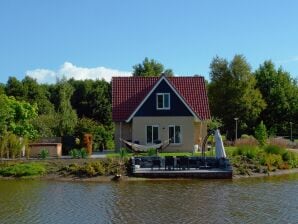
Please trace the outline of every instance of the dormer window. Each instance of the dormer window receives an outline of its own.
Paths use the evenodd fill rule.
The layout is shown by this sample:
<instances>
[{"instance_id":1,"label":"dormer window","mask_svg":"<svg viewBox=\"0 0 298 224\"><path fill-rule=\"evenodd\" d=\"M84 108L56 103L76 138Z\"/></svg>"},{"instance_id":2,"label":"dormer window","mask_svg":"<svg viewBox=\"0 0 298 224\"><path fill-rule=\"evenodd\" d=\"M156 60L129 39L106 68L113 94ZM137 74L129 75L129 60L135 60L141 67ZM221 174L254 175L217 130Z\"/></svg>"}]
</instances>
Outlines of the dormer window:
<instances>
[{"instance_id":1,"label":"dormer window","mask_svg":"<svg viewBox=\"0 0 298 224\"><path fill-rule=\"evenodd\" d=\"M157 103L157 109L160 110L169 110L170 108L170 93L157 93L156 101Z\"/></svg>"}]
</instances>

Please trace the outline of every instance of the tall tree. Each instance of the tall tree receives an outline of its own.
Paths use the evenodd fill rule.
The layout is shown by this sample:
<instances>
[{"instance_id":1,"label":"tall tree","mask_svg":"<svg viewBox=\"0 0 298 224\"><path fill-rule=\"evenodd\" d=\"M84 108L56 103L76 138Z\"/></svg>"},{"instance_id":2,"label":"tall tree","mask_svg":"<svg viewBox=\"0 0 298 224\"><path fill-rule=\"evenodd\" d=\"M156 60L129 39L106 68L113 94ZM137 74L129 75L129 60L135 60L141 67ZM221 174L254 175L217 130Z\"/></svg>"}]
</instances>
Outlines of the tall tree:
<instances>
[{"instance_id":1,"label":"tall tree","mask_svg":"<svg viewBox=\"0 0 298 224\"><path fill-rule=\"evenodd\" d=\"M69 135L73 134L75 127L77 123L77 116L76 112L72 107L70 100L74 90L72 86L67 81L64 77L63 79L58 81L56 85L58 91L59 103L58 107L59 123L59 132L61 136Z\"/></svg>"},{"instance_id":2,"label":"tall tree","mask_svg":"<svg viewBox=\"0 0 298 224\"><path fill-rule=\"evenodd\" d=\"M23 97L27 94L25 94L22 82L17 79L18 78L13 77L9 77L9 78L6 85L5 89L6 95L10 96L14 96L17 100L25 100L25 97Z\"/></svg>"},{"instance_id":3,"label":"tall tree","mask_svg":"<svg viewBox=\"0 0 298 224\"><path fill-rule=\"evenodd\" d=\"M270 61L266 61L255 71L255 75L257 82L257 86L260 90L267 104L267 108L261 113L261 119L265 122L268 127L271 134L288 134L290 127L290 122L294 122L298 120L298 89L297 82L291 78L290 74L282 69L283 68L276 69L274 64Z\"/></svg>"},{"instance_id":4,"label":"tall tree","mask_svg":"<svg viewBox=\"0 0 298 224\"><path fill-rule=\"evenodd\" d=\"M209 85L208 92L211 110L212 115L223 120L223 128L227 133L229 138L234 137L235 129L235 122L233 118L239 118L241 130L252 133L252 129L259 115L266 105L259 90L255 88L256 81L253 75L252 75L250 66L242 55L235 55L232 61L229 63L226 59L215 57L211 63L210 68L210 77L211 81Z\"/></svg>"},{"instance_id":5,"label":"tall tree","mask_svg":"<svg viewBox=\"0 0 298 224\"><path fill-rule=\"evenodd\" d=\"M39 109L39 114L49 114L54 112L54 106L49 100L49 94L45 85L41 85L37 83L37 80L28 76L26 76L22 81L23 88L24 94L24 99L28 102L32 103L36 103Z\"/></svg>"},{"instance_id":6,"label":"tall tree","mask_svg":"<svg viewBox=\"0 0 298 224\"><path fill-rule=\"evenodd\" d=\"M150 60L146 57L142 63L143 64L137 64L133 66L133 76L142 76L146 77L155 76L159 76L162 74L166 75L167 76L173 76L173 72L171 69L167 69L165 70L163 65L153 59L150 59Z\"/></svg>"}]
</instances>

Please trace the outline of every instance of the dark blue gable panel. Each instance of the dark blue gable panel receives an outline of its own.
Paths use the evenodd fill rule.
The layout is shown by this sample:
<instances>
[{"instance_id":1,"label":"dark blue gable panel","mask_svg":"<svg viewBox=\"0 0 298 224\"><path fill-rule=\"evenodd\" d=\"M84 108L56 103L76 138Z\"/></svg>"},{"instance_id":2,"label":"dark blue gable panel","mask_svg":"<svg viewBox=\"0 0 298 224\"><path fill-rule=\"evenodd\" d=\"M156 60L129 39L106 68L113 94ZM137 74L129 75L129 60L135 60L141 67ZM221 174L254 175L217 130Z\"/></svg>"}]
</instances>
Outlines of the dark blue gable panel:
<instances>
[{"instance_id":1,"label":"dark blue gable panel","mask_svg":"<svg viewBox=\"0 0 298 224\"><path fill-rule=\"evenodd\" d=\"M192 114L187 108L184 104L172 90L168 84L163 80L161 82L154 91L144 103L140 109L139 109L135 115L136 116L193 116ZM158 93L170 93L170 110L157 110L156 107L156 94Z\"/></svg>"}]
</instances>

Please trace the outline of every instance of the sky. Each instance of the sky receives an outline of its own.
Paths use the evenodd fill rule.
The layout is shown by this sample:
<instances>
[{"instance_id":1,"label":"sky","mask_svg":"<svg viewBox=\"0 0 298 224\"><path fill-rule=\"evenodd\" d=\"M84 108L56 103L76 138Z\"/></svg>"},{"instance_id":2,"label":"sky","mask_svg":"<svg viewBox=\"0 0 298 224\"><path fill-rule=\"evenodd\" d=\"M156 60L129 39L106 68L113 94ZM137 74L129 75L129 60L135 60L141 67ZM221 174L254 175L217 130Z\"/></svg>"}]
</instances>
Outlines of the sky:
<instances>
[{"instance_id":1,"label":"sky","mask_svg":"<svg viewBox=\"0 0 298 224\"><path fill-rule=\"evenodd\" d=\"M298 78L298 1L292 0L224 0L126 0L42 0L0 0L0 82L6 83L9 76L14 76L21 80L27 75L34 77L41 83L48 83L55 82L56 78L63 75L69 78L73 77L77 79L95 78L104 78L109 81L112 76L126 76L131 74L133 65L141 63L145 57L152 58L161 63L167 68L171 68L176 75L188 76L198 74L209 80L209 64L216 55L231 60L235 54L243 54L253 69L257 69L265 60L272 60L277 66L281 66L295 78Z\"/></svg>"}]
</instances>

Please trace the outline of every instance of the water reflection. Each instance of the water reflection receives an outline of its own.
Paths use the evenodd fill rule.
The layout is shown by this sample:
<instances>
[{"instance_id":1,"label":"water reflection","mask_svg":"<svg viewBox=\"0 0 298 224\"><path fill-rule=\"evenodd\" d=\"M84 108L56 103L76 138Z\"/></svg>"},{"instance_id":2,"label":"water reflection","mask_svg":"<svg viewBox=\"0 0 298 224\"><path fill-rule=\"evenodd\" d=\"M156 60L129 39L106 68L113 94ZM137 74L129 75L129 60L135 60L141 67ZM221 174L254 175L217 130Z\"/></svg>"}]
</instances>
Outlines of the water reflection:
<instances>
[{"instance_id":1,"label":"water reflection","mask_svg":"<svg viewBox=\"0 0 298 224\"><path fill-rule=\"evenodd\" d=\"M1 223L297 223L298 217L298 203L296 199L298 192L298 174L275 177L246 179L233 181L229 180L196 180L121 182L100 184L94 183L49 182L28 180L24 181L0 181L0 217Z\"/></svg>"}]
</instances>

